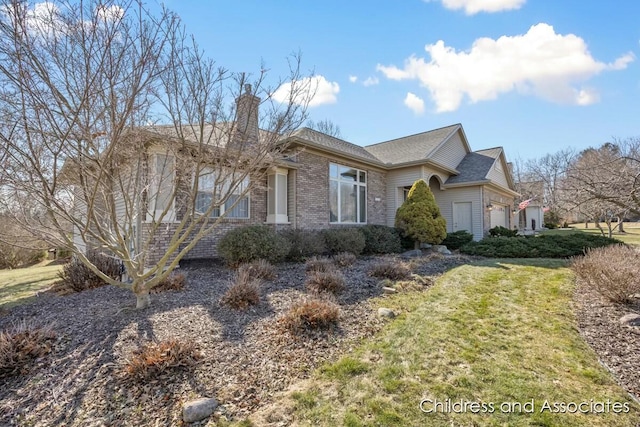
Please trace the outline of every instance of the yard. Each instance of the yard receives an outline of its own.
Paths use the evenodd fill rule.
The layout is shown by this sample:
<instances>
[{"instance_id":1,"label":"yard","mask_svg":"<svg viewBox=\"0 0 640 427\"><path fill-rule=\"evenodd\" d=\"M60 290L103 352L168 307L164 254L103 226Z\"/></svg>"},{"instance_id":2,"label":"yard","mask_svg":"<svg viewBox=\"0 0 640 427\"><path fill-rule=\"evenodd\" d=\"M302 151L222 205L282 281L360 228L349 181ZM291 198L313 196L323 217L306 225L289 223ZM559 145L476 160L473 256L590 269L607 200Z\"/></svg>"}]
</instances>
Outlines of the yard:
<instances>
[{"instance_id":1,"label":"yard","mask_svg":"<svg viewBox=\"0 0 640 427\"><path fill-rule=\"evenodd\" d=\"M282 331L277 321L292 303L306 296L304 264L284 264L278 267L277 278L262 285L260 304L241 312L219 304L233 271L216 264L195 264L182 269L189 281L185 290L154 294L152 307L143 311L135 310L132 294L111 286L62 297L55 296L12 308L0 320L0 329L19 319L52 325L57 337L50 354L38 360L21 375L2 379L6 386L0 392L0 423L32 425L180 425L181 403L201 396L216 397L222 404L205 425L393 425L636 426L640 421L640 409L603 367L577 330L591 310L574 310L574 282L563 260L474 260L457 256L429 256L410 261L412 271L435 286L407 285L398 294L384 295L379 281L367 273L381 258L360 258L354 265L340 268L349 286L337 299L341 312L339 329L300 337ZM132 381L123 375L123 368L140 343L177 339L195 344L203 355L196 367L171 369L143 381ZM464 412L432 410L432 401L446 402L485 405L487 413ZM555 413L554 404L566 404L586 402L587 414ZM400 317L387 321L376 314L379 307L392 308ZM618 382L638 395L636 376ZM638 339L627 343L632 354L640 354ZM597 339L595 348L609 335L593 334ZM626 331L617 331L622 341ZM635 359L622 360L634 366Z\"/></svg>"},{"instance_id":2,"label":"yard","mask_svg":"<svg viewBox=\"0 0 640 427\"><path fill-rule=\"evenodd\" d=\"M625 221L624 226L625 233L619 233L616 228L612 237L631 245L640 246L640 223L634 222L626 223ZM556 229L544 231L544 234L566 234L578 232L586 232L592 234L596 234L601 235L600 230L595 227L593 223L589 223L589 228L585 228L585 223L577 223L571 225L572 228L568 229ZM602 224L605 231L605 235L607 235L607 228L606 224Z\"/></svg>"},{"instance_id":3,"label":"yard","mask_svg":"<svg viewBox=\"0 0 640 427\"><path fill-rule=\"evenodd\" d=\"M544 426L637 426L640 421L639 407L614 381L579 334L571 300L574 290L570 272L562 261L538 260L489 260L459 267L449 272L429 292L400 295L377 303L393 307L404 314L386 327L383 332L338 361L324 365L310 381L290 392L274 407L263 410L255 419L255 425L264 425L283 416L281 421L323 426L400 425L443 426L447 425ZM465 409L447 408L446 402L479 405ZM617 402L621 413L604 408L602 402ZM582 403L587 413L572 413L571 404ZM445 407L433 405L435 401L445 403Z\"/></svg>"},{"instance_id":4,"label":"yard","mask_svg":"<svg viewBox=\"0 0 640 427\"><path fill-rule=\"evenodd\" d=\"M58 280L58 273L63 269L61 265L49 262L45 262L31 267L8 270L0 270L0 308L8 308L19 304L23 304L32 300L34 296L40 292L47 290L52 284Z\"/></svg>"}]
</instances>

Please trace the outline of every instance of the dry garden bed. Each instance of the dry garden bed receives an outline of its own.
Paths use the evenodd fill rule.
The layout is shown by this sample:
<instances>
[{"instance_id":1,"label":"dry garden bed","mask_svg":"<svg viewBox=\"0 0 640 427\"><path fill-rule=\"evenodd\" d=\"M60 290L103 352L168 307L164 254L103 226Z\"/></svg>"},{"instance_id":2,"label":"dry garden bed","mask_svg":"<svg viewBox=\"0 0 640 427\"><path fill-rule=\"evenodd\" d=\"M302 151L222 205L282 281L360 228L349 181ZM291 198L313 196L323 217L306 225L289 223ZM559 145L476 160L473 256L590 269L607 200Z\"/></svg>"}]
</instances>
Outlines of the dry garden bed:
<instances>
[{"instance_id":1,"label":"dry garden bed","mask_svg":"<svg viewBox=\"0 0 640 427\"><path fill-rule=\"evenodd\" d=\"M0 318L0 329L4 330L19 322L49 326L54 338L47 332L43 350L34 354L35 360L18 370L5 369L0 374L4 386L0 391L0 425L179 425L183 402L200 397L214 397L221 403L213 418L239 419L268 403L276 393L286 388L293 382L307 377L313 368L346 352L381 328L382 323L370 298L383 295L381 280L368 274L372 266L380 262L380 257L360 258L352 265L350 260L338 260L342 267L337 267L344 279L344 290L331 298L339 309L338 324L312 331L292 332L281 318L294 303L309 299L314 287L323 286L322 278L306 283L310 274L302 263L281 264L277 269L275 278L263 281L259 288L260 302L239 311L221 302L236 272L218 264L204 263L187 265L180 272L186 276L186 285L183 290L171 290L154 294L152 308L141 311L134 309L135 300L131 293L109 286L65 296L46 294L32 304L13 308ZM410 261L413 272L423 276L435 276L466 261L465 257L432 255Z\"/></svg>"}]
</instances>

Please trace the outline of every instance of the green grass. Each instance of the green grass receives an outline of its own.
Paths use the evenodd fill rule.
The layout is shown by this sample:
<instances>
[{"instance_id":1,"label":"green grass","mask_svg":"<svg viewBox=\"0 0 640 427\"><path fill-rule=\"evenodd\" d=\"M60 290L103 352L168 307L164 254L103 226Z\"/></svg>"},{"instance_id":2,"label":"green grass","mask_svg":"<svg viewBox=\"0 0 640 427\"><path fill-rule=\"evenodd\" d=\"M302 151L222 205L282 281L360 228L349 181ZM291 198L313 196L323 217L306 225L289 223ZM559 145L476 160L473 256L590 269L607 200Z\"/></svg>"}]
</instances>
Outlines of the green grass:
<instances>
[{"instance_id":1,"label":"green grass","mask_svg":"<svg viewBox=\"0 0 640 427\"><path fill-rule=\"evenodd\" d=\"M640 246L640 223L624 223L625 233L619 233L616 228L612 237L630 245L635 245ZM601 234L599 229L595 228L594 224L590 222L588 230L584 228L584 223L577 224L572 224L570 229L561 229L545 230L543 234L568 234L580 232L584 232L592 234ZM606 224L602 224L605 231L605 236L608 236Z\"/></svg>"},{"instance_id":2,"label":"green grass","mask_svg":"<svg viewBox=\"0 0 640 427\"><path fill-rule=\"evenodd\" d=\"M6 308L25 303L32 299L35 294L49 288L52 284L58 280L58 272L62 270L62 265L41 265L24 268L9 270L0 270L0 308Z\"/></svg>"},{"instance_id":3,"label":"green grass","mask_svg":"<svg viewBox=\"0 0 640 427\"><path fill-rule=\"evenodd\" d=\"M562 260L533 260L488 260L457 268L444 275L429 292L399 294L380 302L403 313L377 336L343 358L318 370L307 386L289 397L299 425L395 426L636 426L640 421L640 409L614 381L579 335L571 305L574 280ZM586 410L595 402L597 410L606 401L629 405L629 413L553 413L553 404L586 403ZM476 403L481 413L446 411L441 407L429 414L418 409L423 399L443 402ZM432 410L434 405L427 403L423 409Z\"/></svg>"}]
</instances>

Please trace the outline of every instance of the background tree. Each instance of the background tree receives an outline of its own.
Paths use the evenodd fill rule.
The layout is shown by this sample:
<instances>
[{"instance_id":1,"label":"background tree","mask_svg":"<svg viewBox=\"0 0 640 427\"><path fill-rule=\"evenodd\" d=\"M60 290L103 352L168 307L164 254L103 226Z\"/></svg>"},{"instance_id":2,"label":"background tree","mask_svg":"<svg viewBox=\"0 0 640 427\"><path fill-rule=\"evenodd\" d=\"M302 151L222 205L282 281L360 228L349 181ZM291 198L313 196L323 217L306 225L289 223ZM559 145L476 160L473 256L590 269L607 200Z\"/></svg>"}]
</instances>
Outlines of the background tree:
<instances>
[{"instance_id":1,"label":"background tree","mask_svg":"<svg viewBox=\"0 0 640 427\"><path fill-rule=\"evenodd\" d=\"M264 182L267 168L277 162L285 148L278 142L305 121L307 101L314 94L301 74L299 56L290 61L288 102L276 103L271 96L282 80L269 84L264 70L254 75L230 72L207 58L194 41L187 36L177 16L164 8L157 16L147 10L141 0L112 1L53 1L34 5L25 1L3 0L0 9L0 121L2 209L34 236L71 252L106 282L135 292L139 308L149 305L149 290L165 278L196 243L216 227L226 212L218 212L220 205L232 210L242 198ZM121 260L130 280L124 284L102 273L84 254L89 246ZM247 111L238 111L234 100L243 94L260 104L260 130L247 127ZM157 254L157 239L167 241L167 247ZM210 191L203 200L201 189L206 183Z\"/></svg>"},{"instance_id":2,"label":"background tree","mask_svg":"<svg viewBox=\"0 0 640 427\"><path fill-rule=\"evenodd\" d=\"M396 213L395 226L403 232L404 236L414 239L415 243L415 248L419 249L421 243L439 244L446 238L446 221L440 212L434 196L426 182L423 180L418 180L413 185L410 190L407 198L404 202L398 209Z\"/></svg>"},{"instance_id":3,"label":"background tree","mask_svg":"<svg viewBox=\"0 0 640 427\"><path fill-rule=\"evenodd\" d=\"M598 148L590 148L581 152L568 170L566 183L568 194L572 195L570 203L572 203L594 221L604 235L600 222L604 222L607 226L607 232L609 236L620 226L629 212L640 214L639 192L638 179L640 175L640 166L638 154L638 148L639 144L637 140L627 140L614 143L606 143Z\"/></svg>"},{"instance_id":4,"label":"background tree","mask_svg":"<svg viewBox=\"0 0 640 427\"><path fill-rule=\"evenodd\" d=\"M306 126L310 128L326 134L338 138L342 138L341 133L340 127L328 119L326 119L316 122L309 120L307 121Z\"/></svg>"}]
</instances>

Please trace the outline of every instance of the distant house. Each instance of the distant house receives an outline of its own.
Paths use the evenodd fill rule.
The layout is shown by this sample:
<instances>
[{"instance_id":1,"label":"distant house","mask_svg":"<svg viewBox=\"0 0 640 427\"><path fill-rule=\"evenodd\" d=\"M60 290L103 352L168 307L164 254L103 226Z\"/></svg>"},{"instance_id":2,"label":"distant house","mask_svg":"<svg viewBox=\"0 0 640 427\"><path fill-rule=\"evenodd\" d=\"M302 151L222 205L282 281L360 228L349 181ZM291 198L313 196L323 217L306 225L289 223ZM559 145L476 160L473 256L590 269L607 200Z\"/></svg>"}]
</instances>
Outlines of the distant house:
<instances>
[{"instance_id":1,"label":"distant house","mask_svg":"<svg viewBox=\"0 0 640 427\"><path fill-rule=\"evenodd\" d=\"M268 171L266 179L238 201L225 212L225 205L215 209L215 215L226 214L216 229L197 243L184 259L215 257L219 238L231 229L250 224L268 224L276 228L317 229L368 224L394 225L396 211L407 197L410 188L415 181L421 179L428 183L447 223L447 232L466 230L478 241L494 226L513 228L516 224L513 215L517 194L504 151L501 147L472 151L461 124L453 125L363 147L308 128L300 129L281 141L289 157ZM259 137L256 99L245 94L238 98L238 110L245 112L242 119L250 121L244 128L251 129L255 137ZM180 210L179 206L164 206L158 198L155 209L168 209L166 232L168 237ZM150 163L173 167L180 162L167 158L166 152L149 151ZM168 240L161 236L155 239L149 250L149 263L164 252L163 242ZM168 137L160 128L144 130L156 142ZM207 193L203 191L198 200L203 206L207 204ZM171 194L171 188L163 188L160 193ZM153 174L154 168L150 166L149 173ZM252 102L242 105L247 99Z\"/></svg>"}]
</instances>

